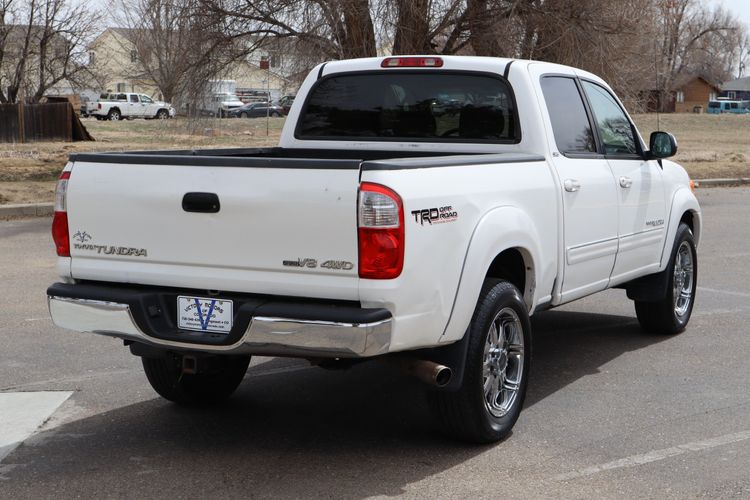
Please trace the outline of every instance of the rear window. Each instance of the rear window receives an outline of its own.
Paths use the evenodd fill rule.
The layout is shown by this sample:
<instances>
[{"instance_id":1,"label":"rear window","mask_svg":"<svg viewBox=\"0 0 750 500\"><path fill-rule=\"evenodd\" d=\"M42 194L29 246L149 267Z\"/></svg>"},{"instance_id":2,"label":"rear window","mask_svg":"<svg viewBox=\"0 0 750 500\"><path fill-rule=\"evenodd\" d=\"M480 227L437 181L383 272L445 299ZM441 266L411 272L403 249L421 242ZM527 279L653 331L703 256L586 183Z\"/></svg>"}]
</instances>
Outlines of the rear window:
<instances>
[{"instance_id":1,"label":"rear window","mask_svg":"<svg viewBox=\"0 0 750 500\"><path fill-rule=\"evenodd\" d=\"M337 75L323 79L312 89L298 122L296 137L303 139L322 139L329 140L360 139L380 141L420 140L425 141L518 142L519 132L514 100L508 84L501 78L487 75L428 72L411 73L396 71L389 73L366 73Z\"/></svg>"}]
</instances>

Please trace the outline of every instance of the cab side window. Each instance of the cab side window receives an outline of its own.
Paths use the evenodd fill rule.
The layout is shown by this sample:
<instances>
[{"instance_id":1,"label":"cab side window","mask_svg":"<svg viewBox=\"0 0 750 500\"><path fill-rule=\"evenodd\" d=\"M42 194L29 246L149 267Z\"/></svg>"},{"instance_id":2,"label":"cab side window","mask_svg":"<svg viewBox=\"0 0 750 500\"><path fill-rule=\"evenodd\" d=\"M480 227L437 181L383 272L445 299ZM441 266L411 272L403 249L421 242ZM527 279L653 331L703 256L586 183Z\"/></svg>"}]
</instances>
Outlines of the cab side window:
<instances>
[{"instance_id":1,"label":"cab side window","mask_svg":"<svg viewBox=\"0 0 750 500\"><path fill-rule=\"evenodd\" d=\"M633 128L628 118L612 94L602 86L586 81L582 81L582 85L590 103L598 131L606 155L631 155L638 154Z\"/></svg>"},{"instance_id":2,"label":"cab side window","mask_svg":"<svg viewBox=\"0 0 750 500\"><path fill-rule=\"evenodd\" d=\"M541 86L552 126L556 144L560 152L567 155L572 154L581 154L596 153L596 146L590 123L588 119L583 101L575 81L572 77L565 77L550 76L541 78Z\"/></svg>"},{"instance_id":3,"label":"cab side window","mask_svg":"<svg viewBox=\"0 0 750 500\"><path fill-rule=\"evenodd\" d=\"M131 94L130 97L130 102L134 103L138 103L139 101L138 96L133 94Z\"/></svg>"}]
</instances>

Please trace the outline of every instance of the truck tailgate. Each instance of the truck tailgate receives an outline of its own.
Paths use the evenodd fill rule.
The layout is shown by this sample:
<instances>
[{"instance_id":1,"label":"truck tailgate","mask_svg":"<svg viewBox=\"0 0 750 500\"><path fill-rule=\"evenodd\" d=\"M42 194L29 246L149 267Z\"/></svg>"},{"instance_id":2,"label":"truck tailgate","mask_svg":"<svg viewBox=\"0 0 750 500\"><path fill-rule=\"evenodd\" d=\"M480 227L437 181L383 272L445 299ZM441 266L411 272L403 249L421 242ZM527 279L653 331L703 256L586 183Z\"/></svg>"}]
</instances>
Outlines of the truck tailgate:
<instances>
[{"instance_id":1,"label":"truck tailgate","mask_svg":"<svg viewBox=\"0 0 750 500\"><path fill-rule=\"evenodd\" d=\"M328 167L315 160L266 159L258 166L241 166L228 158L223 166L217 159L208 166L195 165L192 159L167 158L161 163L151 160L144 164L121 161L106 162L98 154L93 160L75 160L67 195L69 228L71 237L71 270L72 278L170 286L203 290L217 290L351 300L358 300L357 243L357 193L359 178L359 160L332 160ZM218 211L213 212L212 194L219 200Z\"/></svg>"}]
</instances>

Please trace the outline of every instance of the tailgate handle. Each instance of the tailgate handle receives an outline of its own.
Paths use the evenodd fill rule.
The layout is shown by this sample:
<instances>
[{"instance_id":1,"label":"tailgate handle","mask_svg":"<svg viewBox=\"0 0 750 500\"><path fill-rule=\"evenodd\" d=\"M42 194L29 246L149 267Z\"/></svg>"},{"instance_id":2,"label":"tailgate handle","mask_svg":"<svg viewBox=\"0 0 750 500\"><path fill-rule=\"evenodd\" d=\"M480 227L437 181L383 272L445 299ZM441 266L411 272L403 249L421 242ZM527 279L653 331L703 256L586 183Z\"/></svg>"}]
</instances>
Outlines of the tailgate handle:
<instances>
[{"instance_id":1,"label":"tailgate handle","mask_svg":"<svg viewBox=\"0 0 750 500\"><path fill-rule=\"evenodd\" d=\"M204 213L217 213L220 209L220 203L218 195L214 193L195 192L191 192L185 194L182 200L182 209L187 212Z\"/></svg>"}]
</instances>

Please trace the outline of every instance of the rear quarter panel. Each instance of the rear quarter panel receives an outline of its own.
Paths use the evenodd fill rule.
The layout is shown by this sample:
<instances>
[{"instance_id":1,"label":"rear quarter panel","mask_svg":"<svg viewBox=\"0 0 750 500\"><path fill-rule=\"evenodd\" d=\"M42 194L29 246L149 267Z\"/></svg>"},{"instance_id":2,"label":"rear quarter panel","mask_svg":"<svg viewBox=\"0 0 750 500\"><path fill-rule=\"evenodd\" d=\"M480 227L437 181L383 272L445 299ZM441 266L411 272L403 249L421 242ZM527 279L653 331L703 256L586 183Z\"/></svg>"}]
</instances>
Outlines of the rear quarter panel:
<instances>
[{"instance_id":1,"label":"rear quarter panel","mask_svg":"<svg viewBox=\"0 0 750 500\"><path fill-rule=\"evenodd\" d=\"M458 340L465 331L474 309L484 277L494 257L507 248L521 247L533 261L532 268L534 286L527 298L530 310L539 298L550 295L556 274L557 228L557 211L554 182L546 160L520 163L486 164L449 167L375 171L362 171L362 181L380 183L394 190L403 198L405 218L405 260L402 274L395 280L360 280L360 299L364 307L387 307L395 317L391 350L402 350ZM423 210L456 215L434 223L423 221L420 215Z\"/></svg>"}]
</instances>

